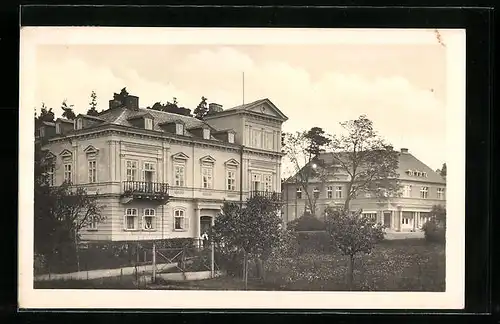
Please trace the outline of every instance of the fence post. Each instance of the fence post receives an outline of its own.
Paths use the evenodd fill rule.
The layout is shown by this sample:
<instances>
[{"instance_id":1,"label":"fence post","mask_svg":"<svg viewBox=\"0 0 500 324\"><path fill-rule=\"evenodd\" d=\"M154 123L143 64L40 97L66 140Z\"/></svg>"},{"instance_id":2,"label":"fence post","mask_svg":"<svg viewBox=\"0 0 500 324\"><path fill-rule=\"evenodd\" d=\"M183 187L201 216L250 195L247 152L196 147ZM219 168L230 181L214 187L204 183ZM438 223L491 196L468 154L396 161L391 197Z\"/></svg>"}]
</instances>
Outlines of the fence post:
<instances>
[{"instance_id":1,"label":"fence post","mask_svg":"<svg viewBox=\"0 0 500 324\"><path fill-rule=\"evenodd\" d=\"M214 278L215 276L215 270L214 272L215 263L214 259L215 255L214 250L215 250L215 246L213 241L212 240L211 249L211 278Z\"/></svg>"},{"instance_id":2,"label":"fence post","mask_svg":"<svg viewBox=\"0 0 500 324\"><path fill-rule=\"evenodd\" d=\"M156 279L156 246L154 241L153 240L152 255L152 283L155 283Z\"/></svg>"}]
</instances>

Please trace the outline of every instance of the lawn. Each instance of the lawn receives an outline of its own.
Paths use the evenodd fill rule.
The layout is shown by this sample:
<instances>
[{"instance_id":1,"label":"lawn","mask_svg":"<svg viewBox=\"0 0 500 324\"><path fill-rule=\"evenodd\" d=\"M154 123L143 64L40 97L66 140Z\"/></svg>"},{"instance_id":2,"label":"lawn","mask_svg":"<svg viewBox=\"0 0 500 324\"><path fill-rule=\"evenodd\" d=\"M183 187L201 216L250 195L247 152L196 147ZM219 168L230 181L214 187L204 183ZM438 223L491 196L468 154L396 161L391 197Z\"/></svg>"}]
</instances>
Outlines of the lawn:
<instances>
[{"instance_id":1,"label":"lawn","mask_svg":"<svg viewBox=\"0 0 500 324\"><path fill-rule=\"evenodd\" d=\"M445 291L445 249L443 244L429 243L422 239L405 239L407 240L385 241L378 245L370 255L361 256L355 261L354 290L367 291ZM310 290L337 291L349 290L346 284L346 277L347 259L337 253L313 253L309 252L290 258L286 258L267 266L266 279L262 280L249 279L248 290ZM196 290L241 290L245 288L241 279L227 276L213 279L185 282L159 282L146 288L149 289ZM137 289L132 276L120 279L110 278L97 280L79 281L44 282L35 284L35 288L50 288Z\"/></svg>"}]
</instances>

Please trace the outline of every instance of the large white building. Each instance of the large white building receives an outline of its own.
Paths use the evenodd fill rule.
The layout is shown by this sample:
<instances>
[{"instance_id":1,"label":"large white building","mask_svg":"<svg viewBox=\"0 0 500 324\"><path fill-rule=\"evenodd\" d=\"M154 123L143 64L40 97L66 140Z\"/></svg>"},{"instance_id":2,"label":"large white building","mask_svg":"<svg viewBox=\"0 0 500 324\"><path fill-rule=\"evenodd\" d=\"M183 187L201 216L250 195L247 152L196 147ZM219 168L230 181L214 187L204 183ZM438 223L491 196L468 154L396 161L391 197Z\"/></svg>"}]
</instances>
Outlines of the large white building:
<instances>
[{"instance_id":1,"label":"large white building","mask_svg":"<svg viewBox=\"0 0 500 324\"><path fill-rule=\"evenodd\" d=\"M75 185L85 187L89 193L98 192L106 220L82 230L82 240L104 240L119 241L198 237L213 221L224 201L244 201L252 194L281 194L281 128L287 117L267 98L225 110L219 104L209 104L209 113L203 121L183 114L159 111L139 107L139 97L129 95L123 100L110 100L110 108L94 116L78 115L74 121L59 118L53 123L44 123L38 132L38 136L44 138L47 155L53 162L52 183L59 186L66 179Z\"/></svg>"}]
</instances>

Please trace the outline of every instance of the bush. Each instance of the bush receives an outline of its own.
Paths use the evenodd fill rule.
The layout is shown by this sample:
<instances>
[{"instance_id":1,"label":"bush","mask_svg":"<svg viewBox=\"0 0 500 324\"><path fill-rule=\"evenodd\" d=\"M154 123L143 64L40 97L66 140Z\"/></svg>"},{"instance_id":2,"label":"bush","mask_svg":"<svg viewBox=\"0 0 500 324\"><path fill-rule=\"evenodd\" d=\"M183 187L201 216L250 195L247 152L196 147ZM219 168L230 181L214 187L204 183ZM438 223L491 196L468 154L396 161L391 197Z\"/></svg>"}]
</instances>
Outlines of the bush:
<instances>
[{"instance_id":1,"label":"bush","mask_svg":"<svg viewBox=\"0 0 500 324\"><path fill-rule=\"evenodd\" d=\"M323 253L327 253L332 251L332 246L330 237L326 231L317 231L313 232L296 232L297 239L298 251L300 254L305 253L312 253L316 252Z\"/></svg>"},{"instance_id":2,"label":"bush","mask_svg":"<svg viewBox=\"0 0 500 324\"><path fill-rule=\"evenodd\" d=\"M445 241L445 227L444 223L435 219L427 221L423 226L422 229L423 230L425 235L425 239L430 242L444 243Z\"/></svg>"},{"instance_id":3,"label":"bush","mask_svg":"<svg viewBox=\"0 0 500 324\"><path fill-rule=\"evenodd\" d=\"M243 269L243 253L234 251L226 251L228 250L222 251L216 249L214 254L215 262L221 269L225 270L228 275L233 276L241 276Z\"/></svg>"},{"instance_id":4,"label":"bush","mask_svg":"<svg viewBox=\"0 0 500 324\"><path fill-rule=\"evenodd\" d=\"M304 215L299 218L292 221L287 224L287 227L293 230L298 231L321 231L325 230L325 223L321 220L316 217L315 216L308 213L305 213Z\"/></svg>"}]
</instances>

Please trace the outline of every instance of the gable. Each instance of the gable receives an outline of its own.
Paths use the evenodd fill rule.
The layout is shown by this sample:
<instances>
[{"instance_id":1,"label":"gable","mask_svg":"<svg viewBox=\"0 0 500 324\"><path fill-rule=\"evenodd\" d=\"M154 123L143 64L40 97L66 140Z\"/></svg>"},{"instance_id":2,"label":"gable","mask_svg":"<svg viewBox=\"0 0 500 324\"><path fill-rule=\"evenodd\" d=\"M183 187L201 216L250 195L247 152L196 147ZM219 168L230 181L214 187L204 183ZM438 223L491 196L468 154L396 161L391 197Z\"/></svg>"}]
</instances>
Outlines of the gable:
<instances>
[{"instance_id":1,"label":"gable","mask_svg":"<svg viewBox=\"0 0 500 324\"><path fill-rule=\"evenodd\" d=\"M185 161L189 159L189 156L188 156L182 152L178 152L180 153L177 153L173 155L172 154L172 159L174 160Z\"/></svg>"},{"instance_id":2,"label":"gable","mask_svg":"<svg viewBox=\"0 0 500 324\"><path fill-rule=\"evenodd\" d=\"M211 164L215 163L216 160L212 157L209 155L207 155L205 156L201 158L200 157L200 162L203 163L211 163Z\"/></svg>"},{"instance_id":3,"label":"gable","mask_svg":"<svg viewBox=\"0 0 500 324\"><path fill-rule=\"evenodd\" d=\"M60 154L60 156L64 157L62 158L68 157L72 157L72 152L67 149L64 149Z\"/></svg>"},{"instance_id":4,"label":"gable","mask_svg":"<svg viewBox=\"0 0 500 324\"><path fill-rule=\"evenodd\" d=\"M245 110L251 112L260 114L265 115L271 117L280 119L284 121L288 119L269 99L265 99L256 102L248 106Z\"/></svg>"},{"instance_id":5,"label":"gable","mask_svg":"<svg viewBox=\"0 0 500 324\"><path fill-rule=\"evenodd\" d=\"M226 166L231 166L235 167L239 166L239 162L232 158L228 160L225 163Z\"/></svg>"},{"instance_id":6,"label":"gable","mask_svg":"<svg viewBox=\"0 0 500 324\"><path fill-rule=\"evenodd\" d=\"M88 146L86 146L88 147L84 149L84 152L87 154L97 154L99 150L94 147L95 146L90 145Z\"/></svg>"}]
</instances>

